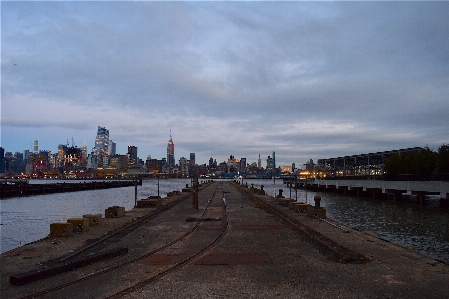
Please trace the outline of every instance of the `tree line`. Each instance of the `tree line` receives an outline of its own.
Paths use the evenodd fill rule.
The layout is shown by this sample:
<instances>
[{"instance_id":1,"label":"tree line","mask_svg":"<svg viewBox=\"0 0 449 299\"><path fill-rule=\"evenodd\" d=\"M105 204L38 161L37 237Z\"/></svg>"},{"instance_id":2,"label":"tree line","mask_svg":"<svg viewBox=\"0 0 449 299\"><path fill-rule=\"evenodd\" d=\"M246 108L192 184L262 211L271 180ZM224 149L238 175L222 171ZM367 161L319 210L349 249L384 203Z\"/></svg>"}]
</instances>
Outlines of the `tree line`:
<instances>
[{"instance_id":1,"label":"tree line","mask_svg":"<svg viewBox=\"0 0 449 299\"><path fill-rule=\"evenodd\" d=\"M388 180L449 180L449 145L444 144L436 151L431 150L428 146L417 152L412 152L402 153L390 156L386 161L384 167L384 178Z\"/></svg>"}]
</instances>

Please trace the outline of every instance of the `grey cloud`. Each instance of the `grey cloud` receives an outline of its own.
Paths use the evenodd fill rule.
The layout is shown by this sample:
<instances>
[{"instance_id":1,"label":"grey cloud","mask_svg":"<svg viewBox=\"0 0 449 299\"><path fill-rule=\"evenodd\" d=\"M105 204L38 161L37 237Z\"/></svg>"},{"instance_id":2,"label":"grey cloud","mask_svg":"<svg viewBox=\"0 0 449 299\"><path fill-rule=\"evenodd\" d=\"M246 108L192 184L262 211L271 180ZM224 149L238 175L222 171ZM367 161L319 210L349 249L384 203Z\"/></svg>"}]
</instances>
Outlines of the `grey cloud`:
<instances>
[{"instance_id":1,"label":"grey cloud","mask_svg":"<svg viewBox=\"0 0 449 299\"><path fill-rule=\"evenodd\" d=\"M182 133L178 141L182 150L226 157L236 148L248 157L266 156L278 148L285 157L317 158L326 155L392 149L409 146L438 145L447 137L448 115L449 47L447 19L449 2L171 2L4 2L2 6L2 101L8 102L32 94L36 101L43 99L59 100L77 106L76 115L70 116L65 124L52 122L63 130L86 120L85 111L92 111L97 106L109 105L108 116L98 119L89 113L90 122L115 129L117 141L141 143L151 151L167 142L169 128ZM32 126L41 120L26 119L9 105L2 105L2 125L9 127ZM286 133L287 129L299 123L317 123L316 128L296 127ZM335 125L336 131L318 125L320 121ZM121 122L133 129L132 134L120 129ZM10 121L4 121L4 113L11 113Z\"/></svg>"}]
</instances>

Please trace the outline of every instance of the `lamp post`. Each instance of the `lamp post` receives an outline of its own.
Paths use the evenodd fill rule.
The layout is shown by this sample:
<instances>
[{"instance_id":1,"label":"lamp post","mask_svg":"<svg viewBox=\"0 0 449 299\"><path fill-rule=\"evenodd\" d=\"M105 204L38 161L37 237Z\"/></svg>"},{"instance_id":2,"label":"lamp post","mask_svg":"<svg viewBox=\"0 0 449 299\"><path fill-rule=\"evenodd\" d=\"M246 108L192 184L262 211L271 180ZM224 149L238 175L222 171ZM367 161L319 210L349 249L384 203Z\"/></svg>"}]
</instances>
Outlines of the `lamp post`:
<instances>
[{"instance_id":1,"label":"lamp post","mask_svg":"<svg viewBox=\"0 0 449 299\"><path fill-rule=\"evenodd\" d=\"M137 207L137 175L134 175L134 179L135 193L135 207Z\"/></svg>"},{"instance_id":2,"label":"lamp post","mask_svg":"<svg viewBox=\"0 0 449 299\"><path fill-rule=\"evenodd\" d=\"M240 176L241 180L241 208L243 208L243 176Z\"/></svg>"},{"instance_id":3,"label":"lamp post","mask_svg":"<svg viewBox=\"0 0 449 299\"><path fill-rule=\"evenodd\" d=\"M297 177L296 172L294 176L295 176L295 189L296 203L298 201L297 194Z\"/></svg>"}]
</instances>

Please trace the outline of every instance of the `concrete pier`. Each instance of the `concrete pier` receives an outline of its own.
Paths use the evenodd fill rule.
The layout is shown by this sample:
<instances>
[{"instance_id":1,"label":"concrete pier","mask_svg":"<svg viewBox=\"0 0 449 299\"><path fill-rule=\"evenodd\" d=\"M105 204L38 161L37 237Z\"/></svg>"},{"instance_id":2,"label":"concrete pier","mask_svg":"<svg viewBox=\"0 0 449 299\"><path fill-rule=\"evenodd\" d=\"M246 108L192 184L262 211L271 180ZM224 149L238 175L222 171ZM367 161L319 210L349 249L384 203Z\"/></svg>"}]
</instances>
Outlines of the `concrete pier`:
<instances>
[{"instance_id":1,"label":"concrete pier","mask_svg":"<svg viewBox=\"0 0 449 299\"><path fill-rule=\"evenodd\" d=\"M252 188L241 189L238 184L227 182L215 182L198 193L199 211L194 210L190 198L154 219L150 217L140 229L132 223L156 207L135 208L119 218L104 218L102 226L92 227L86 232L74 233L72 237L61 239L52 238L24 246L1 255L1 290L2 298L16 299L25 297L40 290L52 290L38 298L107 298L131 286L138 286L134 291L127 294L126 298L361 298L447 298L447 289L449 278L449 266L445 264L420 255L402 246L381 240L372 234L354 230L331 219L317 219L279 204L278 199L264 194ZM155 255L141 259L123 268L107 271L94 279L86 279L59 289L55 288L60 283L74 280L101 269L110 261L89 265L21 286L10 284L9 278L35 269L49 260L76 253L91 240L125 227L127 234L116 234L114 240L104 250L125 247L130 248L125 255L111 258L110 264L117 264L117 259L133 258L140 252L147 252L177 238L183 233L190 230L194 223L186 220L200 218L207 205L206 220L201 222L197 231L184 240ZM195 252L208 239L213 239L223 231L227 227L225 236L212 248L176 271L161 277L150 284L138 284L154 273L176 263ZM284 219L266 210L267 206L277 209ZM164 205L182 195L162 199ZM225 200L226 204L225 213L222 206ZM262 202L253 201L253 196ZM224 221L226 214L228 222Z\"/></svg>"},{"instance_id":2,"label":"concrete pier","mask_svg":"<svg viewBox=\"0 0 449 299\"><path fill-rule=\"evenodd\" d=\"M5 182L0 184L0 199L2 198L26 196L55 193L71 192L91 190L115 188L134 186L136 181L128 180L116 180L114 181L98 181L59 183L37 184L31 184L27 182L19 182L10 184ZM137 184L142 186L142 180L138 180Z\"/></svg>"},{"instance_id":3,"label":"concrete pier","mask_svg":"<svg viewBox=\"0 0 449 299\"><path fill-rule=\"evenodd\" d=\"M328 191L343 189L346 195L354 191L357 197L369 196L370 194L376 198L384 198L389 194L393 196L394 200L400 201L403 194L416 195L420 204L424 204L426 195L439 195L442 202L446 199L449 192L449 182L439 181L393 181L371 180L317 180L310 183L317 189L324 189Z\"/></svg>"}]
</instances>

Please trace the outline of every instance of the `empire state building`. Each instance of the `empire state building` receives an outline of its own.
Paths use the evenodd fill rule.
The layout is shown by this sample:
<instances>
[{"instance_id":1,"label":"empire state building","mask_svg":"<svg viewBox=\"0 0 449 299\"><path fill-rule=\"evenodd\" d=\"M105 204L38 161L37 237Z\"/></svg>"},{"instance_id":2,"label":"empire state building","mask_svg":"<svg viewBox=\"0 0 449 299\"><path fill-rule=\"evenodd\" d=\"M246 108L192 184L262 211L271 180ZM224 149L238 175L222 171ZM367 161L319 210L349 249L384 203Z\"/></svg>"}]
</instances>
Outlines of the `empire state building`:
<instances>
[{"instance_id":1,"label":"empire state building","mask_svg":"<svg viewBox=\"0 0 449 299\"><path fill-rule=\"evenodd\" d=\"M174 150L174 144L172 140L171 129L170 131L170 140L168 141L167 148L167 162L168 166L172 167L175 165Z\"/></svg>"}]
</instances>

